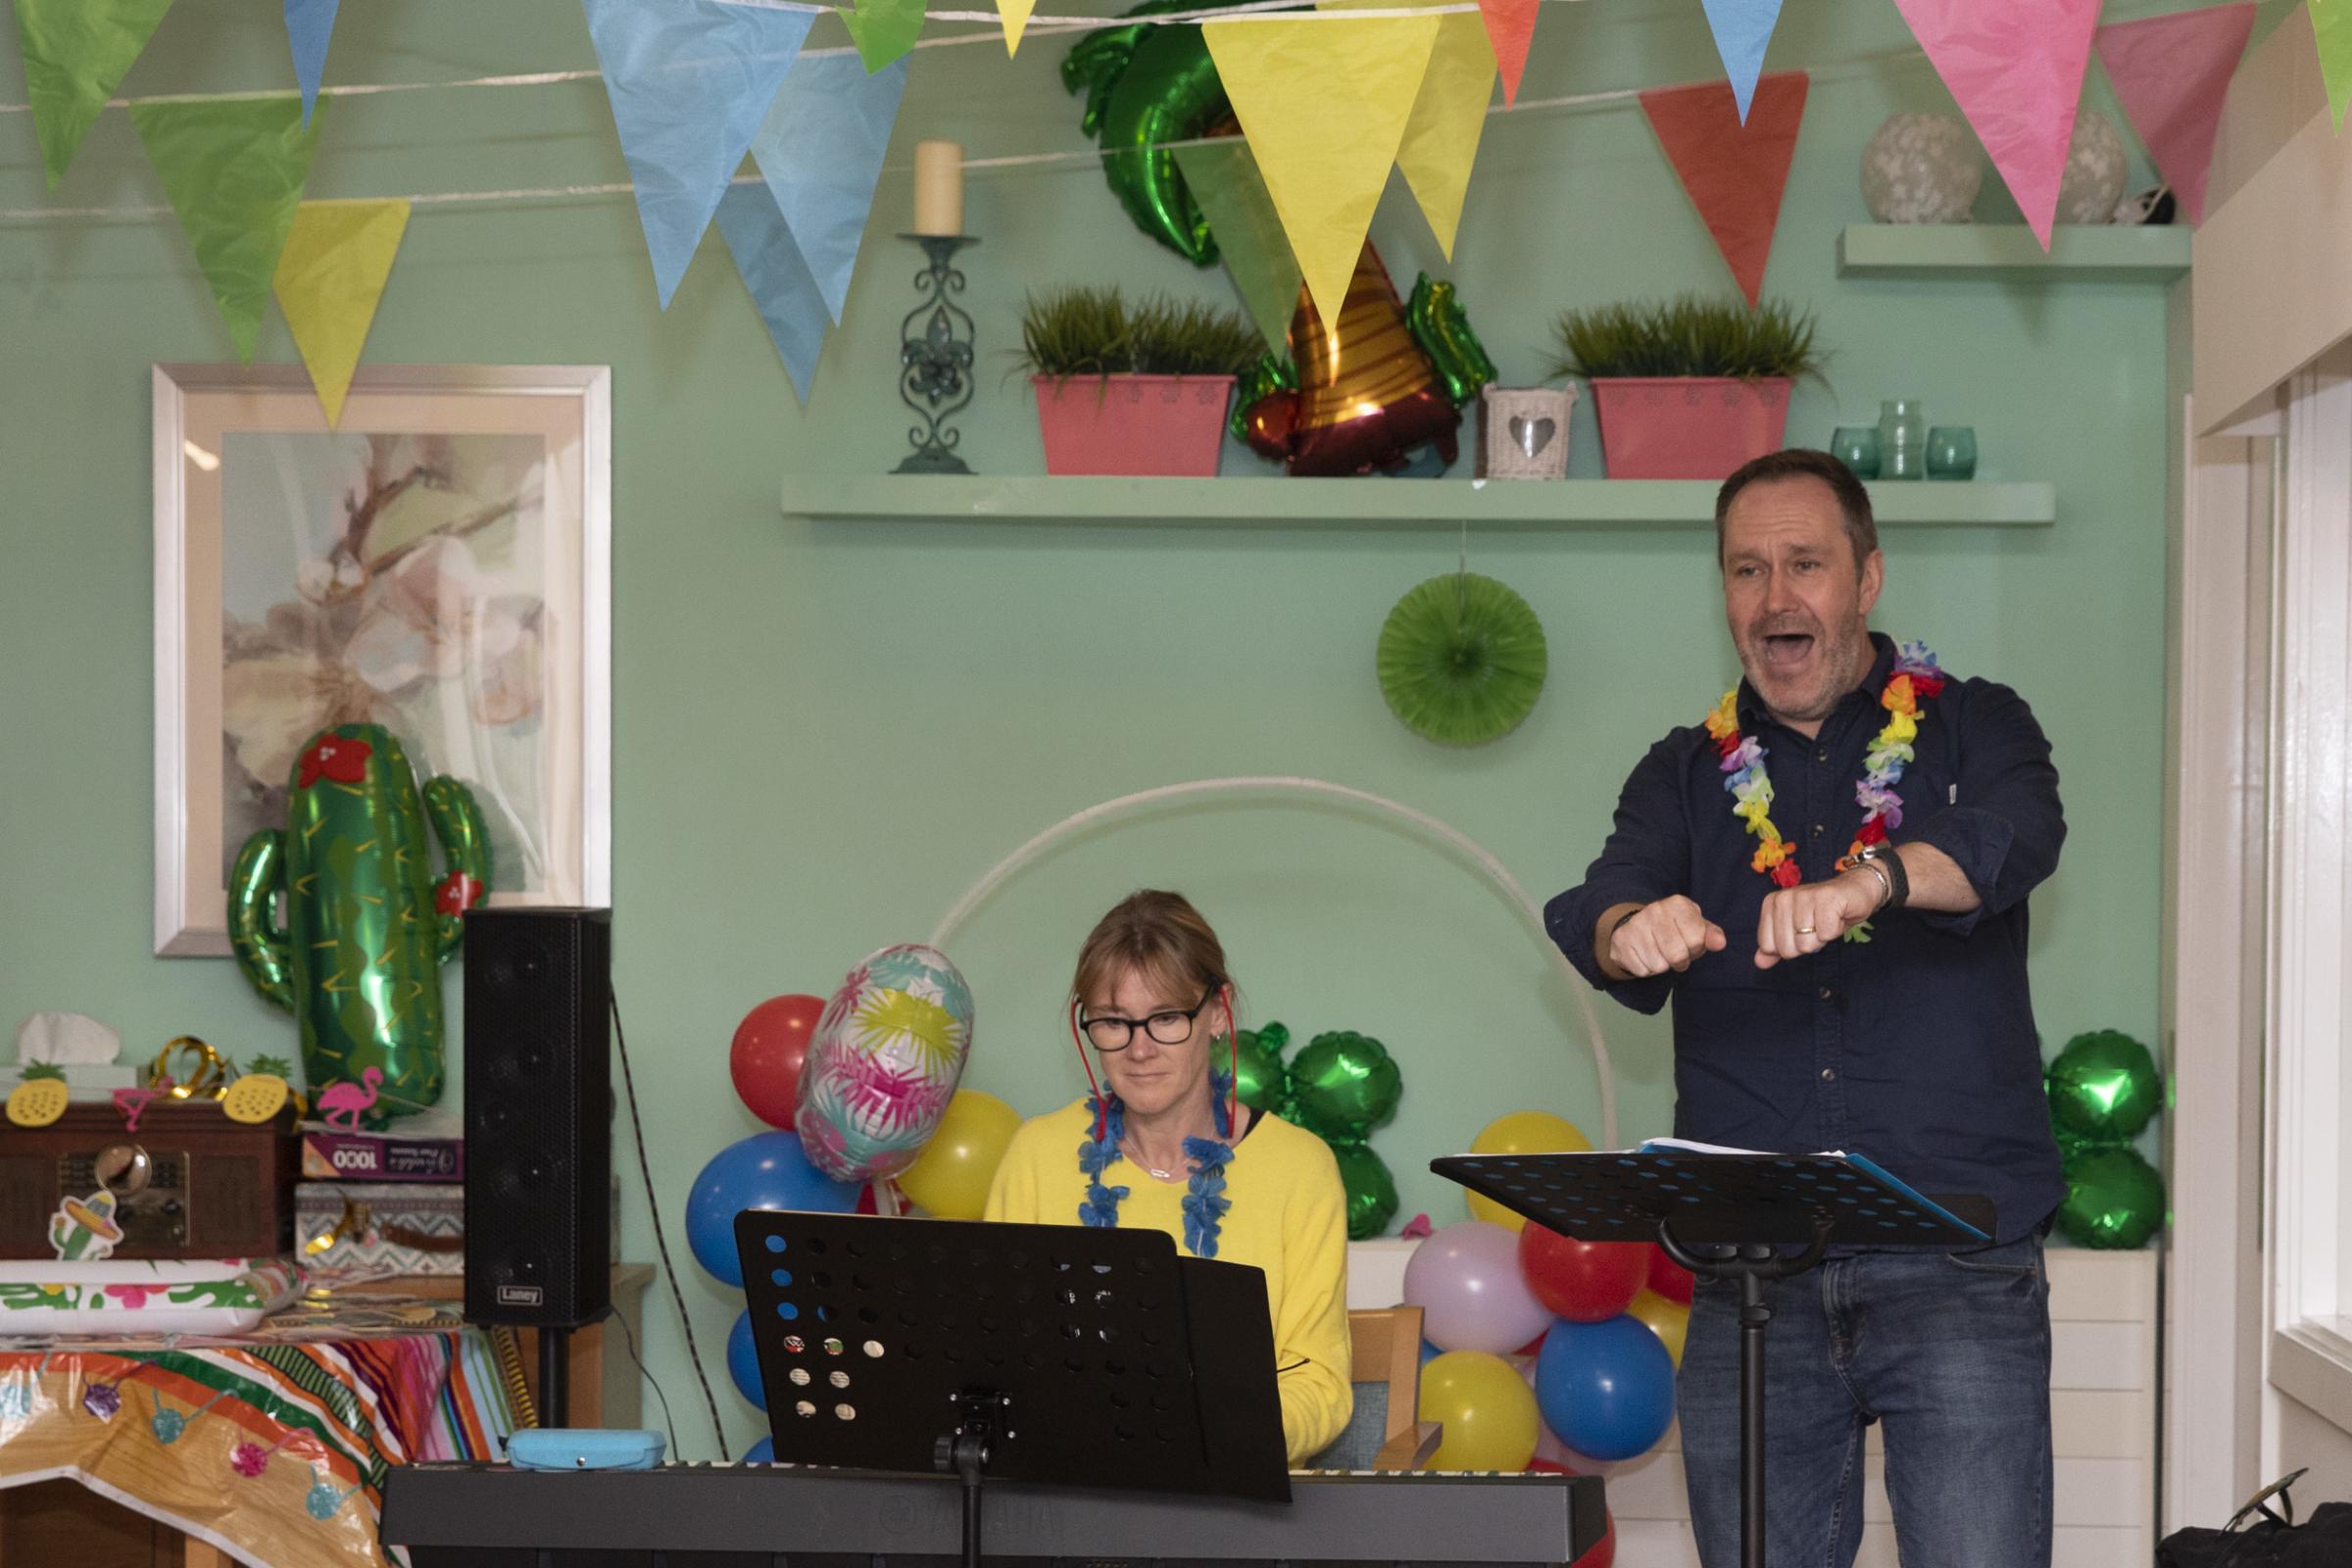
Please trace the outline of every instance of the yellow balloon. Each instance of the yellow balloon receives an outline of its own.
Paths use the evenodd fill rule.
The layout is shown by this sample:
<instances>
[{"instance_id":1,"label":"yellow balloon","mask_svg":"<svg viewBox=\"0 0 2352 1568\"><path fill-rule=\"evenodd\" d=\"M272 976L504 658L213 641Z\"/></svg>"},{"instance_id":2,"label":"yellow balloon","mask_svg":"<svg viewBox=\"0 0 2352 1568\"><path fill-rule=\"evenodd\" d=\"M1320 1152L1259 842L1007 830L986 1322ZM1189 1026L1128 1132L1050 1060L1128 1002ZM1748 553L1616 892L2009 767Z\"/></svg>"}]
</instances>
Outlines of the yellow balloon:
<instances>
[{"instance_id":1,"label":"yellow balloon","mask_svg":"<svg viewBox=\"0 0 2352 1568\"><path fill-rule=\"evenodd\" d=\"M894 1179L908 1199L934 1215L954 1219L979 1219L983 1213L994 1175L1022 1118L1007 1103L983 1092L959 1089L952 1098L940 1123L914 1163Z\"/></svg>"},{"instance_id":2,"label":"yellow balloon","mask_svg":"<svg viewBox=\"0 0 2352 1568\"><path fill-rule=\"evenodd\" d=\"M1503 1357L1481 1351L1452 1351L1434 1356L1421 1370L1418 1419L1443 1423L1441 1443L1428 1467L1437 1470L1522 1471L1534 1454L1542 1426L1535 1395L1520 1373Z\"/></svg>"},{"instance_id":3,"label":"yellow balloon","mask_svg":"<svg viewBox=\"0 0 2352 1568\"><path fill-rule=\"evenodd\" d=\"M1473 1140L1469 1152L1490 1154L1590 1152L1592 1145L1576 1125L1552 1113L1530 1110L1506 1114L1491 1123ZM1526 1217L1477 1193L1464 1193L1472 1218L1501 1225L1515 1233L1524 1228Z\"/></svg>"},{"instance_id":4,"label":"yellow balloon","mask_svg":"<svg viewBox=\"0 0 2352 1568\"><path fill-rule=\"evenodd\" d=\"M1637 1294L1627 1309L1627 1314L1641 1321L1658 1337L1668 1350L1675 1366L1679 1368L1684 1356L1690 1308L1644 1288Z\"/></svg>"}]
</instances>

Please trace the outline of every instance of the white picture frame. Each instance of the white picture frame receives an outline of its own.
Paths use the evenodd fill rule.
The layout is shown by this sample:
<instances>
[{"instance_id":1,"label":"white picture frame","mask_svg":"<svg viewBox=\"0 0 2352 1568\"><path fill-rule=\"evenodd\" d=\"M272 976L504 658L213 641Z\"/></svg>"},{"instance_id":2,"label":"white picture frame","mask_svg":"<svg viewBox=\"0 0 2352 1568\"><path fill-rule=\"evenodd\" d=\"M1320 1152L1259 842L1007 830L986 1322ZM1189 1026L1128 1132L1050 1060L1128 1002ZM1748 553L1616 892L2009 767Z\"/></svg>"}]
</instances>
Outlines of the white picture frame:
<instances>
[{"instance_id":1,"label":"white picture frame","mask_svg":"<svg viewBox=\"0 0 2352 1568\"><path fill-rule=\"evenodd\" d=\"M270 807L307 732L335 721L380 721L401 738L418 781L447 772L469 784L491 826L493 906L609 906L611 883L610 368L600 366L363 368L332 430L302 368L158 364L153 370L155 696L155 952L160 956L228 956L226 876L248 829L275 825Z\"/></svg>"}]
</instances>

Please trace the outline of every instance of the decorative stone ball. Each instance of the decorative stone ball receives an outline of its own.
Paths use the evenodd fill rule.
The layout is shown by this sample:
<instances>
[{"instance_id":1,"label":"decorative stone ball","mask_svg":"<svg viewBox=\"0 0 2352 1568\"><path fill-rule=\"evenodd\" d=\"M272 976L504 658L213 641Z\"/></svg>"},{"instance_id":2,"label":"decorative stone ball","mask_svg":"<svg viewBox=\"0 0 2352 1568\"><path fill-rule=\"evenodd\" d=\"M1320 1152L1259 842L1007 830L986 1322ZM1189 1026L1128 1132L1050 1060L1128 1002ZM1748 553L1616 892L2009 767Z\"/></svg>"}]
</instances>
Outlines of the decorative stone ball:
<instances>
[{"instance_id":1,"label":"decorative stone ball","mask_svg":"<svg viewBox=\"0 0 2352 1568\"><path fill-rule=\"evenodd\" d=\"M1964 120L1952 115L1910 113L1889 117L1873 135L1864 149L1861 170L1862 191L1866 207L1878 221L1891 223L1954 223L1968 221L1983 179L1984 162L1977 138Z\"/></svg>"},{"instance_id":2,"label":"decorative stone ball","mask_svg":"<svg viewBox=\"0 0 2352 1568\"><path fill-rule=\"evenodd\" d=\"M2057 204L2056 221L2074 224L2104 224L2114 221L2115 210L2124 193L2129 173L2129 161L2125 141L2112 120L2096 112L2087 110L2077 117Z\"/></svg>"}]
</instances>

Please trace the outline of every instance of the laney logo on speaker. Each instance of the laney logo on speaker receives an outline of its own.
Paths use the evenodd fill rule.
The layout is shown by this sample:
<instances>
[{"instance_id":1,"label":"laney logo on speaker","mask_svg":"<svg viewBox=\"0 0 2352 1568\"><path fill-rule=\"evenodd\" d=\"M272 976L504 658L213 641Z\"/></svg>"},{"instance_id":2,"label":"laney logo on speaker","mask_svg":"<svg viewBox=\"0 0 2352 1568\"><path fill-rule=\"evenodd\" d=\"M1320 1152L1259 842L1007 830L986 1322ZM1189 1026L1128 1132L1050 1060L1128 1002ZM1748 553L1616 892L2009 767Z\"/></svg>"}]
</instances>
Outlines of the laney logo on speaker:
<instances>
[{"instance_id":1,"label":"laney logo on speaker","mask_svg":"<svg viewBox=\"0 0 2352 1568\"><path fill-rule=\"evenodd\" d=\"M497 1298L500 1304L514 1306L538 1306L543 1304L545 1294L543 1288L535 1286L500 1285L497 1290Z\"/></svg>"}]
</instances>

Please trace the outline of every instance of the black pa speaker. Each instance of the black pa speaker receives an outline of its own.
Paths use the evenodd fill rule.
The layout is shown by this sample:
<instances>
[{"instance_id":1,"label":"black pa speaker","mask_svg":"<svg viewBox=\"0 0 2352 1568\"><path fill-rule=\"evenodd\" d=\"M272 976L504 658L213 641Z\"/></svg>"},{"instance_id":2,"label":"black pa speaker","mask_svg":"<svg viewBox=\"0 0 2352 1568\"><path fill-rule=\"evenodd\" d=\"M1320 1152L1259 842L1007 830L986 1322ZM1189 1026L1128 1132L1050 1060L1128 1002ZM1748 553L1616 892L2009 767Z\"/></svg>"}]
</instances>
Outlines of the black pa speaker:
<instances>
[{"instance_id":1,"label":"black pa speaker","mask_svg":"<svg viewBox=\"0 0 2352 1568\"><path fill-rule=\"evenodd\" d=\"M595 1319L609 1307L612 1246L610 910L475 907L465 921L466 1316L474 1323L569 1328Z\"/></svg>"}]
</instances>

